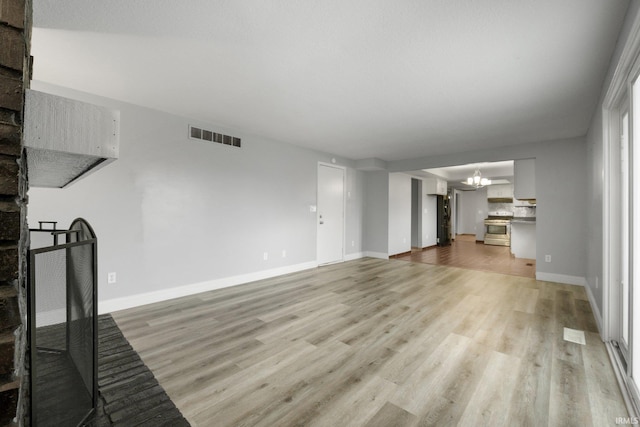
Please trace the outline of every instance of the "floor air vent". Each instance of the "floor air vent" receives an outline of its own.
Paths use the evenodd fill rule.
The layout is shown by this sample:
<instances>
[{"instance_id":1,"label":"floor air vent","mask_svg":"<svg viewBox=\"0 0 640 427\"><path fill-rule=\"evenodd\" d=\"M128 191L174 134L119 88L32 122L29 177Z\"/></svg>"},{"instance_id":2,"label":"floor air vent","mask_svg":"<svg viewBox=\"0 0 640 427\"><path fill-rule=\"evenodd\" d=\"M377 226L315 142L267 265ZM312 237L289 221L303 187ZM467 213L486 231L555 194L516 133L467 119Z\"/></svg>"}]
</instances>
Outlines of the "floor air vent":
<instances>
[{"instance_id":1,"label":"floor air vent","mask_svg":"<svg viewBox=\"0 0 640 427\"><path fill-rule=\"evenodd\" d=\"M199 140L227 145L235 147L241 147L241 139L233 136L225 135L208 130L193 126L189 126L189 138Z\"/></svg>"}]
</instances>

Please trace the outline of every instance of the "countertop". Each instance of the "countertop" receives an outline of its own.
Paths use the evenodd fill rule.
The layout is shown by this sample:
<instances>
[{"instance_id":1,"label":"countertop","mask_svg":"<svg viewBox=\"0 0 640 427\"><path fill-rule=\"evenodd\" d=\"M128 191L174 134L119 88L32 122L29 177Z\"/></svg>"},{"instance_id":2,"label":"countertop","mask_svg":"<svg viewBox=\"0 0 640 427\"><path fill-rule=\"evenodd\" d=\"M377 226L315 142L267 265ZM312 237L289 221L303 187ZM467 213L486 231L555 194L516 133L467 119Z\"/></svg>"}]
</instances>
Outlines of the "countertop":
<instances>
[{"instance_id":1,"label":"countertop","mask_svg":"<svg viewBox=\"0 0 640 427\"><path fill-rule=\"evenodd\" d=\"M531 224L535 225L536 221L536 217L514 217L511 221L512 224L516 223L517 224Z\"/></svg>"}]
</instances>

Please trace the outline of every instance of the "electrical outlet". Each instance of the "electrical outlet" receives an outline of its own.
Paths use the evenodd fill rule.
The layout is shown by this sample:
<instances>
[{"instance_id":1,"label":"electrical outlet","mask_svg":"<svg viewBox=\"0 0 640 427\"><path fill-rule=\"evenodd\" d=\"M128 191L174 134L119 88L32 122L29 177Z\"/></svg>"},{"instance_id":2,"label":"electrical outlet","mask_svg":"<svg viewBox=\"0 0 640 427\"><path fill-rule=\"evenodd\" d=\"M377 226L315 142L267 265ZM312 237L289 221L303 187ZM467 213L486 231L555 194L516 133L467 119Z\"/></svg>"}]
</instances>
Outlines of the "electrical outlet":
<instances>
[{"instance_id":1,"label":"electrical outlet","mask_svg":"<svg viewBox=\"0 0 640 427\"><path fill-rule=\"evenodd\" d=\"M546 256L545 254L545 262L549 263L553 262L552 261L551 255L547 254Z\"/></svg>"},{"instance_id":2,"label":"electrical outlet","mask_svg":"<svg viewBox=\"0 0 640 427\"><path fill-rule=\"evenodd\" d=\"M355 247L355 242L356 241L352 240L351 245L353 247Z\"/></svg>"},{"instance_id":3,"label":"electrical outlet","mask_svg":"<svg viewBox=\"0 0 640 427\"><path fill-rule=\"evenodd\" d=\"M268 260L268 252L264 252L263 255L263 260L266 261Z\"/></svg>"},{"instance_id":4,"label":"electrical outlet","mask_svg":"<svg viewBox=\"0 0 640 427\"><path fill-rule=\"evenodd\" d=\"M108 279L107 277L108 284L112 284L116 283L117 279L116 274L116 272L112 272L108 273Z\"/></svg>"},{"instance_id":5,"label":"electrical outlet","mask_svg":"<svg viewBox=\"0 0 640 427\"><path fill-rule=\"evenodd\" d=\"M286 250L282 250L282 258L286 258L287 255Z\"/></svg>"}]
</instances>

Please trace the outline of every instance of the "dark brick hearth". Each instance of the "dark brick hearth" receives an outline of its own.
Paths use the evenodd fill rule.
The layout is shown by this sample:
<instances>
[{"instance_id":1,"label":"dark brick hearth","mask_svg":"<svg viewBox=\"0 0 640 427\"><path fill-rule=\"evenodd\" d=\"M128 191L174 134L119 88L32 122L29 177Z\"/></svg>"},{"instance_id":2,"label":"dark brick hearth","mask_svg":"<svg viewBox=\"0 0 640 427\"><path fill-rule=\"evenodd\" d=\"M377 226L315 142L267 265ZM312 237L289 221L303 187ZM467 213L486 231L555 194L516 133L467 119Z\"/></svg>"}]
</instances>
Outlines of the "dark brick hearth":
<instances>
[{"instance_id":1,"label":"dark brick hearth","mask_svg":"<svg viewBox=\"0 0 640 427\"><path fill-rule=\"evenodd\" d=\"M0 426L15 425L30 425L27 417L29 396L27 363L25 358L26 326L20 321L26 316L26 253L28 246L28 231L26 221L27 190L26 169L22 140L24 91L30 84L30 42L32 9L30 0L0 0Z\"/></svg>"},{"instance_id":2,"label":"dark brick hearth","mask_svg":"<svg viewBox=\"0 0 640 427\"><path fill-rule=\"evenodd\" d=\"M159 427L188 427L189 424L167 395L152 373L126 339L109 313L100 316L98 320L98 377L99 397L96 415L90 418L85 427L134 427L138 426ZM57 395L73 393L77 387L76 378L72 375L59 376L66 359L61 359L57 354L45 352L39 355L38 372L39 408L38 412L44 425L73 425L85 414L86 407L74 403L88 395L81 392L72 401L58 399ZM63 323L38 328L36 333L45 347L54 347L65 340L66 327Z\"/></svg>"},{"instance_id":3,"label":"dark brick hearth","mask_svg":"<svg viewBox=\"0 0 640 427\"><path fill-rule=\"evenodd\" d=\"M189 423L184 418L155 378L153 374L143 362L125 338L113 319L110 315L102 315L99 319L99 369L98 378L100 399L98 409L97 417L89 427L123 426L188 427Z\"/></svg>"}]
</instances>

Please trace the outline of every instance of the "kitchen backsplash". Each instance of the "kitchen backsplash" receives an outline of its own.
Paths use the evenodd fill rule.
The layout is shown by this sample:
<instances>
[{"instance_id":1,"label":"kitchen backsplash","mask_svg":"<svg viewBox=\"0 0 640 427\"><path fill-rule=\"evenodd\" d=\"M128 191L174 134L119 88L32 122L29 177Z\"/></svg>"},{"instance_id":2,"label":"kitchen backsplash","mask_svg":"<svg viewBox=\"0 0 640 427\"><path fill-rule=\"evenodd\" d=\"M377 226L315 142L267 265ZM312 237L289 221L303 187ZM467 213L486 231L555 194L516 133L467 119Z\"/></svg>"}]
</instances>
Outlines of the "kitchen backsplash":
<instances>
[{"instance_id":1,"label":"kitchen backsplash","mask_svg":"<svg viewBox=\"0 0 640 427\"><path fill-rule=\"evenodd\" d=\"M513 203L495 203L491 202L489 203L488 204L488 208L489 212L512 212L514 211L514 207Z\"/></svg>"},{"instance_id":2,"label":"kitchen backsplash","mask_svg":"<svg viewBox=\"0 0 640 427\"><path fill-rule=\"evenodd\" d=\"M527 217L525 218L532 217L536 218L536 207L534 206L527 206L519 207L515 206L517 207L513 207L514 217Z\"/></svg>"},{"instance_id":3,"label":"kitchen backsplash","mask_svg":"<svg viewBox=\"0 0 640 427\"><path fill-rule=\"evenodd\" d=\"M536 217L536 206L516 206L512 203L488 203L488 208L489 212L513 212L514 217Z\"/></svg>"}]
</instances>

